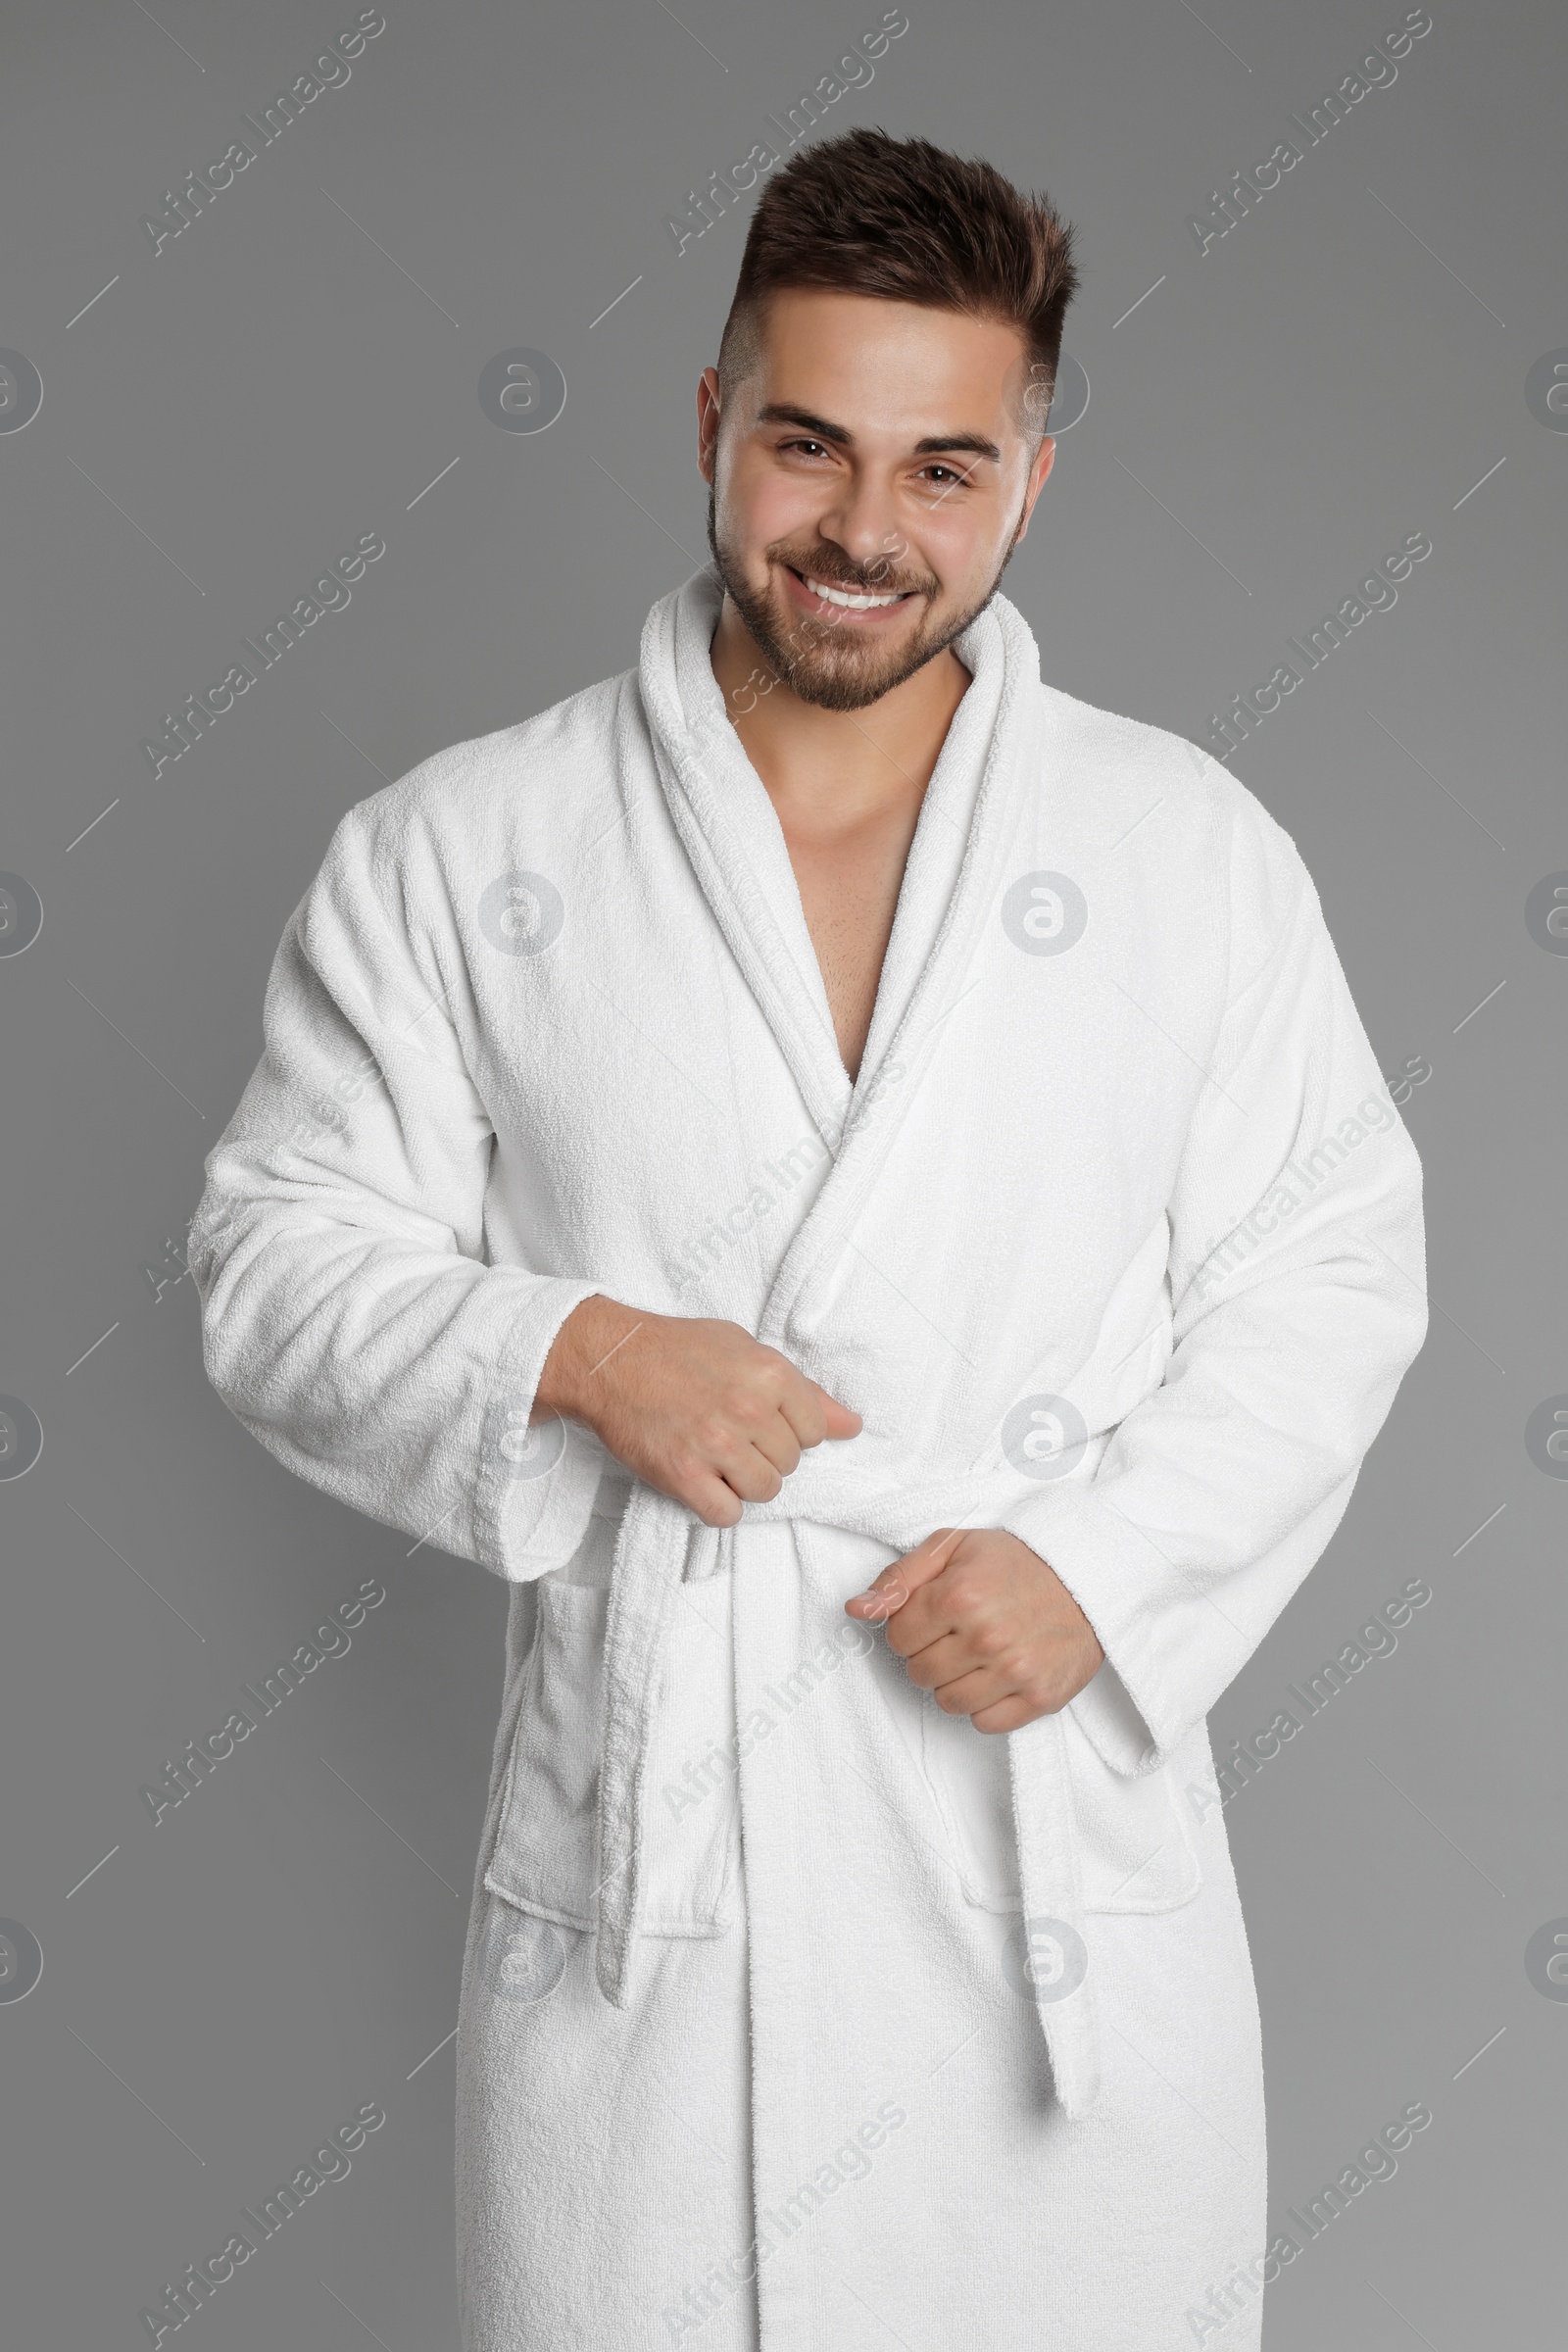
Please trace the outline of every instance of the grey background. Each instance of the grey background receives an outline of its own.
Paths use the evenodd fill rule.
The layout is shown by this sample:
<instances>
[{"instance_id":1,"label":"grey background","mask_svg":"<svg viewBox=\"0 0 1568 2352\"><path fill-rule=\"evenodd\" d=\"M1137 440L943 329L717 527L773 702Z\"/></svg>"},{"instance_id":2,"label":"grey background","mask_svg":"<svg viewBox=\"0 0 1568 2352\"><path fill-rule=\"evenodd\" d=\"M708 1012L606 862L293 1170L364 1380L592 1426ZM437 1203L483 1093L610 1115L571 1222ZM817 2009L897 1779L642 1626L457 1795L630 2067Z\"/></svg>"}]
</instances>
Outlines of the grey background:
<instances>
[{"instance_id":1,"label":"grey background","mask_svg":"<svg viewBox=\"0 0 1568 2352\"><path fill-rule=\"evenodd\" d=\"M6 683L0 860L41 896L41 935L0 969L4 1084L0 1386L40 1417L42 1456L0 1494L5 1641L0 1658L0 1911L38 1937L43 1977L0 2015L8 2345L145 2343L137 2314L367 2100L386 2127L180 2333L213 2347L453 2348L451 2063L461 1943L500 1684L505 1590L477 1568L375 1527L292 1479L243 1434L203 1381L191 1282L148 1280L257 1055L268 963L342 810L442 745L509 723L633 661L646 608L706 557L692 394L717 340L745 232L737 210L679 255L662 220L878 20L879 7L609 0L550 11L386 0L387 28L330 91L156 258L139 220L353 22L357 9L13 5L0 155L7 236L0 338L41 372L42 411L0 444ZM1267 2352L1530 2338L1561 2305L1547 2278L1567 2009L1526 1977L1528 1937L1568 1909L1561 1702L1565 1485L1526 1454L1529 1412L1568 1387L1561 1207L1564 959L1526 932L1528 890L1568 863L1559 699L1565 439L1526 406L1528 368L1568 340L1562 295L1564 18L1543 7L1436 1L1434 30L1234 231L1202 253L1186 221L1403 18L1401 6L1127 0L1093 11L909 0L910 29L823 124L919 132L1046 189L1079 226L1084 284L1065 341L1093 387L1004 587L1030 619L1054 684L1192 737L1412 531L1435 551L1231 762L1301 847L1385 1071L1431 1063L1403 1108L1426 1167L1433 1323L1338 1538L1213 1718L1216 1749L1256 1728L1409 1577L1430 1582L1432 1602L1227 1808L1260 1984L1270 2093L1271 2215L1311 2195L1411 2100L1435 2120L1269 2291ZM388 544L353 594L157 782L137 745L364 532ZM137 1790L370 1575L388 1601L178 1809L154 1826ZM516 345L548 352L569 385L564 414L541 435L498 431L475 396L483 363Z\"/></svg>"}]
</instances>

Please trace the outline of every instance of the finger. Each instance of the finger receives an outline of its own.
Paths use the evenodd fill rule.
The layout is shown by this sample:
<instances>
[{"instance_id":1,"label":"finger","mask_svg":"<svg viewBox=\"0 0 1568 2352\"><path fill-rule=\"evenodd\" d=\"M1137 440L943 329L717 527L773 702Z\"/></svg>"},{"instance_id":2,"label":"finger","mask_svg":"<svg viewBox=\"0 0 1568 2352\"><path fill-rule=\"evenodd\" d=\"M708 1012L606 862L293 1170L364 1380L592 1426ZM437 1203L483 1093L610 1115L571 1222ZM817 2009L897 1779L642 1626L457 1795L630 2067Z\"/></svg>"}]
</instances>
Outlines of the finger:
<instances>
[{"instance_id":1,"label":"finger","mask_svg":"<svg viewBox=\"0 0 1568 2352\"><path fill-rule=\"evenodd\" d=\"M705 1525L716 1528L730 1527L739 1523L743 1515L741 1498L723 1479L712 1473L702 1473L678 1484L666 1482L647 1471L640 1474L669 1497L693 1511Z\"/></svg>"},{"instance_id":2,"label":"finger","mask_svg":"<svg viewBox=\"0 0 1568 2352\"><path fill-rule=\"evenodd\" d=\"M782 1490L783 1478L778 1468L751 1440L737 1442L714 1460L713 1467L716 1473L743 1500L764 1502L773 1500Z\"/></svg>"},{"instance_id":3,"label":"finger","mask_svg":"<svg viewBox=\"0 0 1568 2352\"><path fill-rule=\"evenodd\" d=\"M802 1449L794 1430L781 1411L752 1438L752 1445L779 1473L781 1478L787 1478L799 1465Z\"/></svg>"},{"instance_id":4,"label":"finger","mask_svg":"<svg viewBox=\"0 0 1568 2352\"><path fill-rule=\"evenodd\" d=\"M983 1667L968 1671L937 1687L933 1693L937 1703L946 1713L972 1717L974 1713L1012 1700L1023 1700L1016 1682L995 1668Z\"/></svg>"},{"instance_id":5,"label":"finger","mask_svg":"<svg viewBox=\"0 0 1568 2352\"><path fill-rule=\"evenodd\" d=\"M818 1389L825 1425L825 1433L830 1439L841 1440L858 1435L863 1427L863 1417L857 1411L832 1396L824 1390Z\"/></svg>"},{"instance_id":6,"label":"finger","mask_svg":"<svg viewBox=\"0 0 1568 2352\"><path fill-rule=\"evenodd\" d=\"M1042 1715L1054 1711L1019 1694L1014 1694L998 1703L977 1709L969 1718L972 1727L978 1732L991 1735L1005 1733L1018 1729Z\"/></svg>"},{"instance_id":7,"label":"finger","mask_svg":"<svg viewBox=\"0 0 1568 2352\"><path fill-rule=\"evenodd\" d=\"M863 1592L845 1604L853 1613L871 1622L881 1622L907 1603L913 1594L939 1577L951 1556L952 1544L957 1531L944 1529L935 1531L911 1550L880 1572Z\"/></svg>"},{"instance_id":8,"label":"finger","mask_svg":"<svg viewBox=\"0 0 1568 2352\"><path fill-rule=\"evenodd\" d=\"M981 1668L985 1662L977 1658L961 1634L949 1631L910 1649L899 1650L910 1680L920 1688L931 1690L956 1680L961 1675ZM890 1628L889 1642L893 1646L894 1628Z\"/></svg>"},{"instance_id":9,"label":"finger","mask_svg":"<svg viewBox=\"0 0 1568 2352\"><path fill-rule=\"evenodd\" d=\"M798 1375L787 1384L777 1407L801 1446L808 1449L816 1446L829 1434L826 1408L832 1401L815 1383Z\"/></svg>"},{"instance_id":10,"label":"finger","mask_svg":"<svg viewBox=\"0 0 1568 2352\"><path fill-rule=\"evenodd\" d=\"M947 1636L966 1636L969 1630L956 1618L940 1579L907 1594L886 1621L886 1637L889 1648L906 1660Z\"/></svg>"}]
</instances>

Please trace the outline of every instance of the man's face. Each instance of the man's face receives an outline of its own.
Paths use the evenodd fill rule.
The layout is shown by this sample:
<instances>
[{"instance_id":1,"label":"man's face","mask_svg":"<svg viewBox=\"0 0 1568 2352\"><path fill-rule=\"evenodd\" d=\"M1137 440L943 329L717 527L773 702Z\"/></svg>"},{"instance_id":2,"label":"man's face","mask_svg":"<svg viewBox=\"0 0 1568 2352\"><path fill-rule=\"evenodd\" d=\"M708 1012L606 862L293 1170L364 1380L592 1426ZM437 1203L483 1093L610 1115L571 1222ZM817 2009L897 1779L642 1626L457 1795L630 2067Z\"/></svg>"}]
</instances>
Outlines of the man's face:
<instances>
[{"instance_id":1,"label":"man's face","mask_svg":"<svg viewBox=\"0 0 1568 2352\"><path fill-rule=\"evenodd\" d=\"M760 361L719 418L716 370L707 369L699 390L700 465L710 487L709 539L723 586L776 675L807 703L851 711L876 701L942 652L989 603L1054 457L1050 438L1037 447L1025 424L1044 393L1030 388L1027 343L1020 329L962 315L834 290L791 287L770 297L764 312ZM868 605L839 605L823 589L873 599Z\"/></svg>"}]
</instances>

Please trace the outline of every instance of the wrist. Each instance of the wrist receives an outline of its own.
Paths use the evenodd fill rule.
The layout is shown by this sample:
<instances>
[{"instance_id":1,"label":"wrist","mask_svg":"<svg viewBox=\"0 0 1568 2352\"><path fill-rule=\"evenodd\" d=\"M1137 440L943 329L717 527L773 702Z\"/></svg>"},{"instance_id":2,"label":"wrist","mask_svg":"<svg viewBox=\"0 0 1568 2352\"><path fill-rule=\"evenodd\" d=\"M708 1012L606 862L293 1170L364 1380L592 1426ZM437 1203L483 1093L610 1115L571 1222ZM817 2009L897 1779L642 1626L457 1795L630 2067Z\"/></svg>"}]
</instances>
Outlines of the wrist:
<instances>
[{"instance_id":1,"label":"wrist","mask_svg":"<svg viewBox=\"0 0 1568 2352\"><path fill-rule=\"evenodd\" d=\"M640 1319L632 1310L599 1293L580 1301L562 1322L538 1380L530 1423L563 1416L595 1426L594 1405L606 1392L596 1376L601 1365Z\"/></svg>"}]
</instances>

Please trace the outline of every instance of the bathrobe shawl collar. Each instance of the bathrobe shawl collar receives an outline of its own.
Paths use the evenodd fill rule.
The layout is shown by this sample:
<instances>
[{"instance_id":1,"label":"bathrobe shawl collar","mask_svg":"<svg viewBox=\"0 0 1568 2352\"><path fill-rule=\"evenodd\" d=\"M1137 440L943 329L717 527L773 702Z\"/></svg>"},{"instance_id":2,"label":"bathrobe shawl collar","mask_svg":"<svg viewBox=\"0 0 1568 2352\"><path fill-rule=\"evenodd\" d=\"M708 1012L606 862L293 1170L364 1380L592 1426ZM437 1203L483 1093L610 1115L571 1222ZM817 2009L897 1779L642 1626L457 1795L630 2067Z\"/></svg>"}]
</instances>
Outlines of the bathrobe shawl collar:
<instances>
[{"instance_id":1,"label":"bathrobe shawl collar","mask_svg":"<svg viewBox=\"0 0 1568 2352\"><path fill-rule=\"evenodd\" d=\"M845 1072L777 816L727 717L708 651L720 607L717 579L703 571L652 608L643 634L637 684L661 787L702 891L834 1160L786 1251L757 1326L759 1340L779 1347L794 1303L815 1268L841 1249L870 1186L898 1145L899 1100L873 1094L877 1070L897 1059L915 1080L941 1021L959 1000L1021 818L1051 793L1058 751L1051 699L1040 683L1037 645L1021 614L1000 594L955 644L972 676L922 805L858 1082ZM896 1435L867 1432L856 1448L814 1448L769 1504L748 1503L736 1528L713 1531L682 1506L636 1480L616 1538L605 1645L605 1713L599 1793L598 1984L609 2001L625 2007L639 1926L644 1777L662 1643L673 1592L683 1579L740 1567L750 1524L789 1517L853 1530L906 1551L938 1525L991 1525L1024 1488L996 1450L983 1464L940 1473L901 1452ZM1026 1941L1038 1922L1083 1934L1081 1884L1065 1746L1059 1718L1049 1715L1007 1736ZM1042 1972L1035 2001L1060 2103L1070 2118L1087 2112L1100 2088L1093 1970L1064 1997ZM963 806L972 790L956 880L947 886L929 835ZM747 1577L733 1574L733 1607L746 1607ZM928 894L948 889L940 916Z\"/></svg>"}]
</instances>

